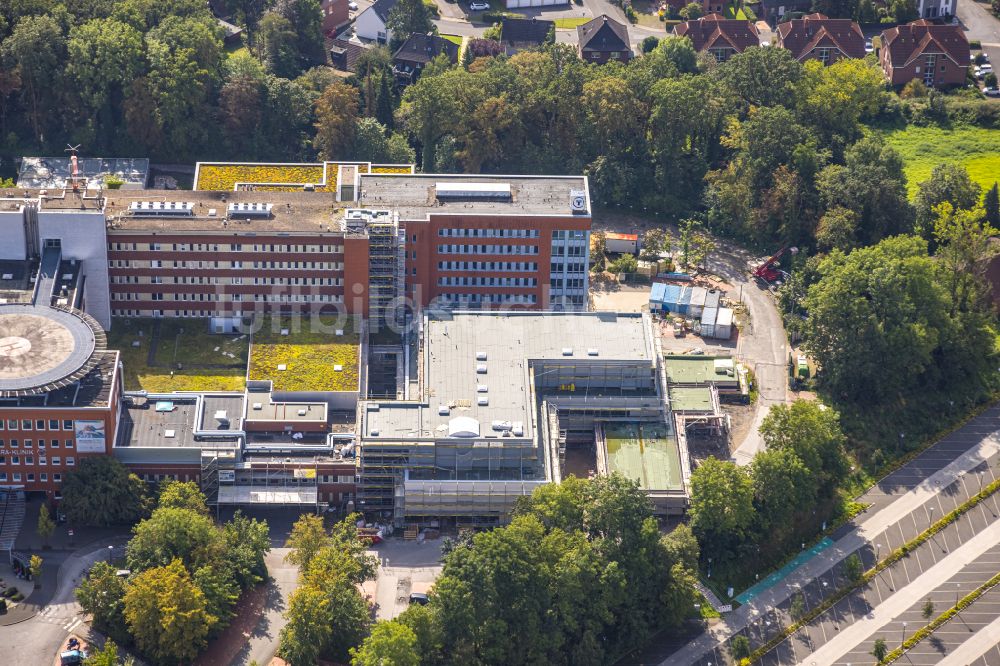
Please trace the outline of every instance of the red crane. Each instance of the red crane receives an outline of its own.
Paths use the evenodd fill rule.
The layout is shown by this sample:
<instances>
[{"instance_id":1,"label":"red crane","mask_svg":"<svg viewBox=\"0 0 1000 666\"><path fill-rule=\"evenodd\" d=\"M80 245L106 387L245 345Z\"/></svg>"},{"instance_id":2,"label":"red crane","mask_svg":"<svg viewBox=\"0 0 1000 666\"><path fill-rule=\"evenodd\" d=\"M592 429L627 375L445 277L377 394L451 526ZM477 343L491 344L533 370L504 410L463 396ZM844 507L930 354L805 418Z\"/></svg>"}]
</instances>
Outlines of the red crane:
<instances>
[{"instance_id":1,"label":"red crane","mask_svg":"<svg viewBox=\"0 0 1000 666\"><path fill-rule=\"evenodd\" d=\"M752 275L756 278L762 279L764 281L770 283L775 281L782 277L782 273L779 262L782 256L787 252L794 254L798 251L797 247L789 247L785 246L752 271Z\"/></svg>"}]
</instances>

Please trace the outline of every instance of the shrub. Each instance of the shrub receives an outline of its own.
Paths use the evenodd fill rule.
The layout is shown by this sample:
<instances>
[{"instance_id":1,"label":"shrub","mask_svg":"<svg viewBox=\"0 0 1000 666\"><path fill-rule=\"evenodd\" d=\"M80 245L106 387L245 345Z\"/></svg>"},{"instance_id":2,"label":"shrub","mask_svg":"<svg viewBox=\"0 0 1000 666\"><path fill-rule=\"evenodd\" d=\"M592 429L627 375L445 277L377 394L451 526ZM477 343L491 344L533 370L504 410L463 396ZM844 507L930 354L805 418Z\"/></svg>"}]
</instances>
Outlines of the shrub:
<instances>
[{"instance_id":1,"label":"shrub","mask_svg":"<svg viewBox=\"0 0 1000 666\"><path fill-rule=\"evenodd\" d=\"M981 41L979 40L970 40L969 45L971 50L981 50L982 46L981 45Z\"/></svg>"},{"instance_id":2,"label":"shrub","mask_svg":"<svg viewBox=\"0 0 1000 666\"><path fill-rule=\"evenodd\" d=\"M0 614L6 613L7 611L7 604L6 600L2 599L0 599Z\"/></svg>"},{"instance_id":3,"label":"shrub","mask_svg":"<svg viewBox=\"0 0 1000 666\"><path fill-rule=\"evenodd\" d=\"M114 176L109 176L104 179L104 184L107 189L112 190L118 190L123 186L125 181Z\"/></svg>"}]
</instances>

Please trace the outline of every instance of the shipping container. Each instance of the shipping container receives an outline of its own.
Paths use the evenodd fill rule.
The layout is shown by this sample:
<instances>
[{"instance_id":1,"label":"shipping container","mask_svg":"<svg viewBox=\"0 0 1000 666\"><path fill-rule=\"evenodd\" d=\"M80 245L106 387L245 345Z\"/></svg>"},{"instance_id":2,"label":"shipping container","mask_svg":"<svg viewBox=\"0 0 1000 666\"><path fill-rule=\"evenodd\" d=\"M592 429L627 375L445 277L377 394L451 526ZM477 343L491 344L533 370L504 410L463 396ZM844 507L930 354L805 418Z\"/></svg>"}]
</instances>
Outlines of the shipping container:
<instances>
[{"instance_id":1,"label":"shipping container","mask_svg":"<svg viewBox=\"0 0 1000 666\"><path fill-rule=\"evenodd\" d=\"M706 304L708 292L704 287L692 287L688 313L693 317L700 317Z\"/></svg>"},{"instance_id":2,"label":"shipping container","mask_svg":"<svg viewBox=\"0 0 1000 666\"><path fill-rule=\"evenodd\" d=\"M715 337L715 327L718 314L718 307L706 307L702 314L700 325L700 333L703 337L710 338Z\"/></svg>"},{"instance_id":3,"label":"shipping container","mask_svg":"<svg viewBox=\"0 0 1000 666\"><path fill-rule=\"evenodd\" d=\"M731 336L732 332L733 314L733 310L729 308L720 308L715 322L714 337L719 339L728 340Z\"/></svg>"}]
</instances>

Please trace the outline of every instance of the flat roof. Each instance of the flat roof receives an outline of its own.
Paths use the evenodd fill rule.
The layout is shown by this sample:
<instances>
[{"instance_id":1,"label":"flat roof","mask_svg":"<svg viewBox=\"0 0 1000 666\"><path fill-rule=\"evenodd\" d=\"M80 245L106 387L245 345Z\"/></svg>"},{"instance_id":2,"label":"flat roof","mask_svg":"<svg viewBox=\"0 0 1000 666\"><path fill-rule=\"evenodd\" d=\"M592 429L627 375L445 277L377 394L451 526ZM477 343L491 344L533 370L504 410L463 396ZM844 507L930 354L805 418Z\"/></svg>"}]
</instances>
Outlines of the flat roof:
<instances>
[{"instance_id":1,"label":"flat roof","mask_svg":"<svg viewBox=\"0 0 1000 666\"><path fill-rule=\"evenodd\" d=\"M676 412L710 412L714 410L712 398L712 392L711 387L707 386L685 387L675 386L669 388L670 408Z\"/></svg>"},{"instance_id":2,"label":"flat roof","mask_svg":"<svg viewBox=\"0 0 1000 666\"><path fill-rule=\"evenodd\" d=\"M247 416L248 421L278 421L288 423L326 421L327 413L327 404L320 402L315 403L295 402L271 402L266 394L250 394ZM259 404L261 409L256 409Z\"/></svg>"},{"instance_id":3,"label":"flat roof","mask_svg":"<svg viewBox=\"0 0 1000 666\"><path fill-rule=\"evenodd\" d=\"M361 174L357 205L374 208L387 208L397 211L402 220L423 220L432 214L570 216L589 217L591 211L588 184L586 176L461 175L455 174ZM583 210L575 214L572 208L572 192L584 192ZM445 198L437 195L437 184L445 184L448 190ZM462 191L468 191L468 196L461 196Z\"/></svg>"},{"instance_id":4,"label":"flat roof","mask_svg":"<svg viewBox=\"0 0 1000 666\"><path fill-rule=\"evenodd\" d=\"M103 186L106 177L113 176L125 182L125 186L144 187L148 179L149 163L148 158L89 158L79 157L77 161L78 176L86 180L89 187ZM69 185L72 174L71 157L23 157L16 186L28 188L64 188Z\"/></svg>"},{"instance_id":5,"label":"flat roof","mask_svg":"<svg viewBox=\"0 0 1000 666\"><path fill-rule=\"evenodd\" d=\"M478 422L481 436L499 434L491 429L493 420L523 424L523 438L533 438L533 397L530 389L529 360L565 361L580 365L607 361L652 362L655 354L643 315L602 312L560 313L529 312L429 312L424 332L423 383L423 403L380 401L377 411L370 406L366 409L365 436L385 438L446 438L455 418L466 417ZM448 406L447 414L440 414L442 406Z\"/></svg>"},{"instance_id":6,"label":"flat roof","mask_svg":"<svg viewBox=\"0 0 1000 666\"><path fill-rule=\"evenodd\" d=\"M352 317L332 315L310 317L274 316L262 316L256 321L261 325L252 332L248 376L250 381L270 380L274 392L331 391L357 391L359 386L360 362L360 328Z\"/></svg>"},{"instance_id":7,"label":"flat roof","mask_svg":"<svg viewBox=\"0 0 1000 666\"><path fill-rule=\"evenodd\" d=\"M734 375L716 372L716 361L722 361L721 365L733 366L736 362L729 356L682 355L667 355L663 361L669 384L702 384L713 383L717 384L738 383L738 378Z\"/></svg>"},{"instance_id":8,"label":"flat roof","mask_svg":"<svg viewBox=\"0 0 1000 666\"><path fill-rule=\"evenodd\" d=\"M637 423L605 423L604 428L607 451L608 472L619 472L627 478L638 481L643 490L684 490L679 448L674 437L663 423L641 422Z\"/></svg>"},{"instance_id":9,"label":"flat roof","mask_svg":"<svg viewBox=\"0 0 1000 666\"><path fill-rule=\"evenodd\" d=\"M162 190L126 191L106 191L106 214L110 233L136 231L165 231L181 233L198 231L234 233L283 232L342 233L341 221L344 209L353 202L338 202L333 192L233 191L196 191ZM132 202L192 203L191 215L133 215L128 211ZM268 216L226 218L229 204L273 204Z\"/></svg>"},{"instance_id":10,"label":"flat roof","mask_svg":"<svg viewBox=\"0 0 1000 666\"><path fill-rule=\"evenodd\" d=\"M204 401L205 408L200 421L197 408L199 399L196 395L179 394L155 396L124 401L119 427L116 447L162 448L211 448L212 443L195 441L195 430L239 430L242 425L242 412L243 398L242 394L205 396ZM228 428L224 428L214 419L215 411L226 411L231 423Z\"/></svg>"}]
</instances>

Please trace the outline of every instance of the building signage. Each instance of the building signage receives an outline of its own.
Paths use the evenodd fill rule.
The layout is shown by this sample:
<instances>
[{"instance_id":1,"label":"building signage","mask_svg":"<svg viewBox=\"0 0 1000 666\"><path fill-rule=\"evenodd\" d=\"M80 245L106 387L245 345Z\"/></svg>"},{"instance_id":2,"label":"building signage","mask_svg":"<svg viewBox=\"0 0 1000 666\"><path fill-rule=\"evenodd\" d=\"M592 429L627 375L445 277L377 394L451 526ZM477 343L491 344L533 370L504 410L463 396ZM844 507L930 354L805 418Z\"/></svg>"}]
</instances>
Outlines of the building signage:
<instances>
[{"instance_id":1,"label":"building signage","mask_svg":"<svg viewBox=\"0 0 1000 666\"><path fill-rule=\"evenodd\" d=\"M235 481L235 470L219 470L218 474L218 478L220 482L226 482L231 483Z\"/></svg>"},{"instance_id":2,"label":"building signage","mask_svg":"<svg viewBox=\"0 0 1000 666\"><path fill-rule=\"evenodd\" d=\"M106 447L105 426L103 421L95 420L75 420L74 425L77 451L81 453L103 453L107 451Z\"/></svg>"}]
</instances>

